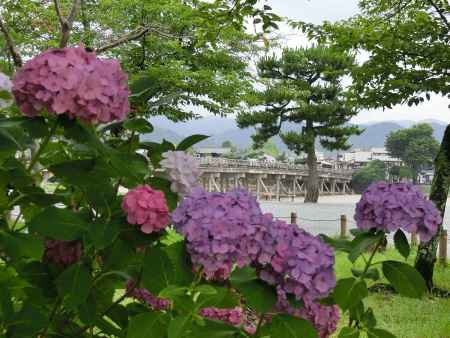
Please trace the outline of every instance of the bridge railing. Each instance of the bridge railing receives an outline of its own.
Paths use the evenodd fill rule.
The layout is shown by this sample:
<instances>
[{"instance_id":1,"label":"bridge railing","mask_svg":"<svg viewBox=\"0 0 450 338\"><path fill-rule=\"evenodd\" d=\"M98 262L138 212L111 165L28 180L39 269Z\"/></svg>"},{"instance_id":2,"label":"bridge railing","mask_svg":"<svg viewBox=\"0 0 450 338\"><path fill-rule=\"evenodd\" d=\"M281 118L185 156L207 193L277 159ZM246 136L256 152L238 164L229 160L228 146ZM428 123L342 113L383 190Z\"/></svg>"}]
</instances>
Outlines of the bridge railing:
<instances>
[{"instance_id":1,"label":"bridge railing","mask_svg":"<svg viewBox=\"0 0 450 338\"><path fill-rule=\"evenodd\" d=\"M244 168L267 169L284 170L303 171L307 171L308 169L306 165L293 164L280 162L259 160L251 160L231 159L208 157L201 157L196 159L201 167L233 168ZM339 169L319 168L319 172L323 175L329 174L330 176L338 174L344 176L351 176L353 172L352 170Z\"/></svg>"}]
</instances>

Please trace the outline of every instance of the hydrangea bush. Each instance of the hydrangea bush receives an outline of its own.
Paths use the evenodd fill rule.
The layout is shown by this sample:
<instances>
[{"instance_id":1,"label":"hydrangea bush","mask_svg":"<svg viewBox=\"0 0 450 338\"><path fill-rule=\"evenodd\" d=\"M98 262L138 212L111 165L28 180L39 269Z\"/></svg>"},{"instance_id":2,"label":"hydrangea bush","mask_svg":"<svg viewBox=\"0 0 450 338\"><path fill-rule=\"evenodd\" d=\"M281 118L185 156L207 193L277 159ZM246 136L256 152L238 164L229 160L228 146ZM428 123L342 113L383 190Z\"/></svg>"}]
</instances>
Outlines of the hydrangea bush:
<instances>
[{"instance_id":1,"label":"hydrangea bush","mask_svg":"<svg viewBox=\"0 0 450 338\"><path fill-rule=\"evenodd\" d=\"M199 169L185 151L206 137L194 134L176 145L166 142L140 142L139 134L151 132L152 126L143 118L127 116L129 110L126 76L115 61L100 59L81 47L48 50L29 61L14 76L13 90L17 105L5 111L0 121L0 337L118 337L135 338L151 336L164 338L235 337L328 337L336 330L339 314L349 316L350 322L339 332L340 337L358 337L361 333L374 337L393 337L390 333L378 327L372 310L365 307L364 299L368 294L367 279L377 280L382 273L401 295L420 298L426 288L420 274L407 264L395 261L373 262L374 254L388 232L395 230L394 244L405 258L409 255L409 245L402 230L418 232L424 241L433 234L439 219L433 206L411 186L380 183L369 188L358 205L356 217L360 229L352 230L354 238L347 240L310 235L298 226L274 219L271 214L263 214L256 199L248 191L238 190L225 193L208 192L196 187ZM352 269L353 277L337 280L333 270L335 249L345 251L352 262L363 256L365 264L362 270ZM2 89L11 87L5 78L0 78ZM97 126L115 120L119 122Z\"/></svg>"}]
</instances>

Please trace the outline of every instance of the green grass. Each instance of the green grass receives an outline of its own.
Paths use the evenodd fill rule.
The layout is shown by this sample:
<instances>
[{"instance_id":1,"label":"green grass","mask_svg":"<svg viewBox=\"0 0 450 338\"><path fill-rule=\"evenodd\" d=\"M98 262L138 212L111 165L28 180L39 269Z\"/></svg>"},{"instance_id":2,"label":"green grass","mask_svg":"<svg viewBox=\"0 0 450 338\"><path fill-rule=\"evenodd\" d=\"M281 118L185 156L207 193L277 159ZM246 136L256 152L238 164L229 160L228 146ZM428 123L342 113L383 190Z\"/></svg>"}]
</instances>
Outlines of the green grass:
<instances>
[{"instance_id":1,"label":"green grass","mask_svg":"<svg viewBox=\"0 0 450 338\"><path fill-rule=\"evenodd\" d=\"M365 306L373 308L377 321L377 327L387 329L399 338L450 338L450 298L447 299L427 296L420 300L403 297L386 293L371 293L365 301ZM343 278L351 276L350 270L352 265L347 259L345 253L339 252L336 257L336 261L335 270L338 278ZM445 268L437 265L435 271L435 282L436 286L450 290L450 267ZM386 252L377 254L374 261L392 260L405 261L394 249L388 249ZM345 326L348 320L345 316L341 316L340 327ZM416 253L412 252L407 262L412 264ZM363 263L362 260L356 262L356 266L362 267ZM339 327L337 332L333 337L338 337ZM381 280L381 282L386 282L386 280Z\"/></svg>"}]
</instances>

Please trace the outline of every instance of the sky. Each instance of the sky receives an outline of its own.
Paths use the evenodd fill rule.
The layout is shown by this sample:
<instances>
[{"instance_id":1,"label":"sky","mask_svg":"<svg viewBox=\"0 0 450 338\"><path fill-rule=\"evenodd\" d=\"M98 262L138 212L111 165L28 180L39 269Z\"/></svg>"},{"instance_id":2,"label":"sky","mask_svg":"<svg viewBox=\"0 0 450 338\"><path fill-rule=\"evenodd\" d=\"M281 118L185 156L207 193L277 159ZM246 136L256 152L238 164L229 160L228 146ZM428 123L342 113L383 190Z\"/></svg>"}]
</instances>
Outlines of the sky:
<instances>
[{"instance_id":1,"label":"sky","mask_svg":"<svg viewBox=\"0 0 450 338\"><path fill-rule=\"evenodd\" d=\"M358 13L358 0L267 0L266 2L273 8L274 12L283 17L287 17L293 20L299 20L319 24L324 20L333 21L344 19ZM417 121L429 119L435 119L450 123L450 109L448 108L450 100L437 95L431 95L431 100L423 103L418 106L409 107L406 105L398 105L390 109L363 110L351 121L357 123L362 123L391 120L410 120ZM301 33L289 28L287 25L280 25L280 31L285 43L289 46L293 47L304 44L307 41Z\"/></svg>"}]
</instances>

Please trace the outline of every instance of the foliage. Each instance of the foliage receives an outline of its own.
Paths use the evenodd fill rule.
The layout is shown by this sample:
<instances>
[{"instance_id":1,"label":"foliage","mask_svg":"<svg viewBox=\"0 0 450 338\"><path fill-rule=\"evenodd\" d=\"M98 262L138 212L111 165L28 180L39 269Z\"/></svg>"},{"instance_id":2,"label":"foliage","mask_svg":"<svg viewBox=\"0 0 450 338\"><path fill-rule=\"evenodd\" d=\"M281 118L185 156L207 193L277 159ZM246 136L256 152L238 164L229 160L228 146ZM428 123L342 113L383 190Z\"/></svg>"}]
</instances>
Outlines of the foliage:
<instances>
[{"instance_id":1,"label":"foliage","mask_svg":"<svg viewBox=\"0 0 450 338\"><path fill-rule=\"evenodd\" d=\"M374 182L384 180L386 177L386 170L385 166L383 162L379 160L370 161L366 166L359 169L353 173L351 182L352 188L355 192L359 194L366 190L369 185Z\"/></svg>"},{"instance_id":2,"label":"foliage","mask_svg":"<svg viewBox=\"0 0 450 338\"><path fill-rule=\"evenodd\" d=\"M421 123L411 127L392 132L387 137L385 143L386 148L392 157L400 158L412 172L413 181L416 181L420 171L432 165L433 161L437 154L440 146L433 136L433 129L429 124Z\"/></svg>"},{"instance_id":3,"label":"foliage","mask_svg":"<svg viewBox=\"0 0 450 338\"><path fill-rule=\"evenodd\" d=\"M357 127L346 125L350 118L356 114L356 110L348 103L346 91L342 88L341 79L349 73L355 61L349 54L323 46L314 46L309 48L295 49L284 49L281 57L273 56L262 58L258 64L258 72L264 87L261 91L256 90L247 101L252 110L239 113L237 120L240 127L246 127L253 126L257 127L257 133L252 137L256 145L260 145L274 135L279 134L285 144L298 155L302 153L307 153L310 172L305 201L317 202L318 194L317 169L315 150L315 143L318 138L323 147L330 150L343 149L348 149L347 141L349 136L359 132ZM288 122L293 122L301 125L301 131L282 131L282 125Z\"/></svg>"}]
</instances>

